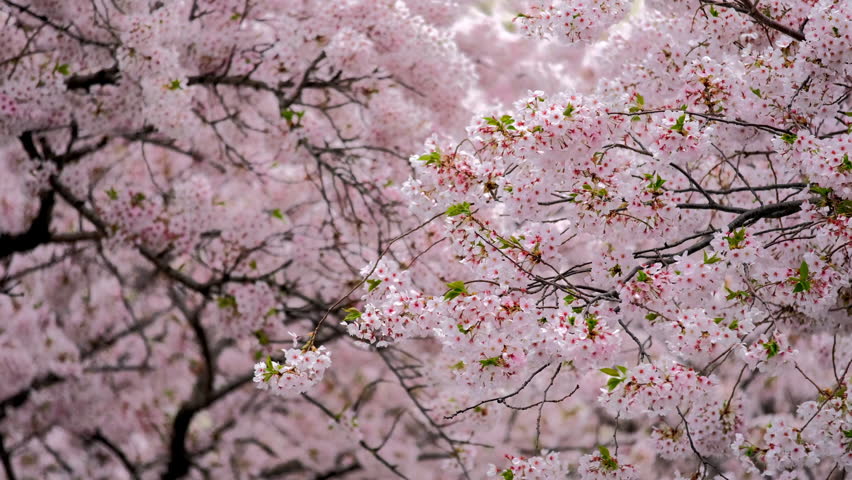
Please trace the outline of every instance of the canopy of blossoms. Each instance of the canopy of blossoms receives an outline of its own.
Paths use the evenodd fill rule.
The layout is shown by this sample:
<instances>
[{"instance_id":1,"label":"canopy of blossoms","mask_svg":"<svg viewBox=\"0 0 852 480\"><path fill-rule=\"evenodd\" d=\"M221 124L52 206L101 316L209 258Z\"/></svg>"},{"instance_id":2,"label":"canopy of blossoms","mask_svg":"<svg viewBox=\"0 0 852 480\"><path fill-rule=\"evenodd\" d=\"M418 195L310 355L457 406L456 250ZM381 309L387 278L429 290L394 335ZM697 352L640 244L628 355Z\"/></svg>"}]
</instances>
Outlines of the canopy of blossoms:
<instances>
[{"instance_id":1,"label":"canopy of blossoms","mask_svg":"<svg viewBox=\"0 0 852 480\"><path fill-rule=\"evenodd\" d=\"M852 191L852 1L836 0L0 0L0 463L6 479L238 479L842 479L852 465Z\"/></svg>"}]
</instances>

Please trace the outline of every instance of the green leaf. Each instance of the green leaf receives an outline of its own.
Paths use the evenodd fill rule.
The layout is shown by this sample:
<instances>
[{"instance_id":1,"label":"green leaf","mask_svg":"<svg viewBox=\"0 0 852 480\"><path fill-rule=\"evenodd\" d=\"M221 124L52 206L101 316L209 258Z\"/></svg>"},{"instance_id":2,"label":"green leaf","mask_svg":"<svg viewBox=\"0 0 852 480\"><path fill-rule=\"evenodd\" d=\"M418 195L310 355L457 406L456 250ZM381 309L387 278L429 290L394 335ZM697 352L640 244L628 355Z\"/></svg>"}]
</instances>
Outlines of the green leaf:
<instances>
[{"instance_id":1,"label":"green leaf","mask_svg":"<svg viewBox=\"0 0 852 480\"><path fill-rule=\"evenodd\" d=\"M274 366L272 362L271 356L267 355L265 363L265 365L267 372L275 371L274 370Z\"/></svg>"},{"instance_id":2,"label":"green leaf","mask_svg":"<svg viewBox=\"0 0 852 480\"><path fill-rule=\"evenodd\" d=\"M789 278L794 281L793 293L797 293L806 292L810 291L812 286L811 284L808 264L803 260L798 270L799 276Z\"/></svg>"},{"instance_id":3,"label":"green leaf","mask_svg":"<svg viewBox=\"0 0 852 480\"><path fill-rule=\"evenodd\" d=\"M704 260L704 264L710 265L721 261L722 259L714 252L712 256L708 256L707 252L705 250L703 254L704 257L703 262Z\"/></svg>"},{"instance_id":4,"label":"green leaf","mask_svg":"<svg viewBox=\"0 0 852 480\"><path fill-rule=\"evenodd\" d=\"M719 13L714 7L713 5L710 5L710 9L709 12L712 17L718 17Z\"/></svg>"},{"instance_id":5,"label":"green leaf","mask_svg":"<svg viewBox=\"0 0 852 480\"><path fill-rule=\"evenodd\" d=\"M613 391L619 384L625 380L625 378L617 377L610 377L606 384L608 391Z\"/></svg>"},{"instance_id":6,"label":"green leaf","mask_svg":"<svg viewBox=\"0 0 852 480\"><path fill-rule=\"evenodd\" d=\"M670 127L670 130L675 131L685 136L685 129L684 127L686 119L686 114L682 114L682 115L678 117L675 124Z\"/></svg>"},{"instance_id":7,"label":"green leaf","mask_svg":"<svg viewBox=\"0 0 852 480\"><path fill-rule=\"evenodd\" d=\"M619 377L621 376L618 370L614 368L601 368L600 371L612 377Z\"/></svg>"},{"instance_id":8,"label":"green leaf","mask_svg":"<svg viewBox=\"0 0 852 480\"><path fill-rule=\"evenodd\" d=\"M446 284L449 289L444 295L443 298L446 300L451 300L463 294L469 294L463 281L456 281Z\"/></svg>"},{"instance_id":9,"label":"green leaf","mask_svg":"<svg viewBox=\"0 0 852 480\"><path fill-rule=\"evenodd\" d=\"M479 360L479 362L483 367L500 366L506 366L505 360L500 356L495 356L487 359Z\"/></svg>"},{"instance_id":10,"label":"green leaf","mask_svg":"<svg viewBox=\"0 0 852 480\"><path fill-rule=\"evenodd\" d=\"M646 188L652 192L660 192L663 186L667 181L663 179L657 174L654 178L647 178L650 182Z\"/></svg>"},{"instance_id":11,"label":"green leaf","mask_svg":"<svg viewBox=\"0 0 852 480\"><path fill-rule=\"evenodd\" d=\"M743 247L743 243L746 237L746 231L744 227L732 232L734 233L725 237L731 249L738 249Z\"/></svg>"},{"instance_id":12,"label":"green leaf","mask_svg":"<svg viewBox=\"0 0 852 480\"><path fill-rule=\"evenodd\" d=\"M618 469L618 464L616 460L612 457L608 449L603 446L599 446L598 449L600 453L601 459L600 463L603 468L608 471L614 471Z\"/></svg>"},{"instance_id":13,"label":"green leaf","mask_svg":"<svg viewBox=\"0 0 852 480\"><path fill-rule=\"evenodd\" d=\"M361 312L355 308L345 308L344 310L347 314L342 321L345 323L354 322L361 318Z\"/></svg>"},{"instance_id":14,"label":"green leaf","mask_svg":"<svg viewBox=\"0 0 852 480\"><path fill-rule=\"evenodd\" d=\"M751 88L750 87L751 92L757 96L757 97L762 99L762 94L760 90L761 89Z\"/></svg>"},{"instance_id":15,"label":"green leaf","mask_svg":"<svg viewBox=\"0 0 852 480\"><path fill-rule=\"evenodd\" d=\"M785 133L780 136L780 137L783 141L789 144L791 144L795 143L797 139L797 135L790 133Z\"/></svg>"},{"instance_id":16,"label":"green leaf","mask_svg":"<svg viewBox=\"0 0 852 480\"><path fill-rule=\"evenodd\" d=\"M113 188L111 188L106 191L107 196L112 200L117 200L118 196L118 195L117 191Z\"/></svg>"},{"instance_id":17,"label":"green leaf","mask_svg":"<svg viewBox=\"0 0 852 480\"><path fill-rule=\"evenodd\" d=\"M502 478L505 480L514 480L514 474L512 470L510 469L505 469L501 474Z\"/></svg>"},{"instance_id":18,"label":"green leaf","mask_svg":"<svg viewBox=\"0 0 852 480\"><path fill-rule=\"evenodd\" d=\"M270 211L270 215L277 219L284 220L284 216L282 212L279 208L276 208Z\"/></svg>"},{"instance_id":19,"label":"green leaf","mask_svg":"<svg viewBox=\"0 0 852 480\"><path fill-rule=\"evenodd\" d=\"M441 166L441 158L442 156L440 152L436 150L427 154L419 156L417 160L425 162L426 165L431 165L435 164L436 165Z\"/></svg>"},{"instance_id":20,"label":"green leaf","mask_svg":"<svg viewBox=\"0 0 852 480\"><path fill-rule=\"evenodd\" d=\"M376 288L382 283L382 280L376 279L367 279L366 281L368 284L368 292L371 292Z\"/></svg>"},{"instance_id":21,"label":"green leaf","mask_svg":"<svg viewBox=\"0 0 852 480\"><path fill-rule=\"evenodd\" d=\"M520 239L512 235L508 240L502 237L499 237L498 240L500 243L500 249L513 248L523 249L523 248L520 242Z\"/></svg>"},{"instance_id":22,"label":"green leaf","mask_svg":"<svg viewBox=\"0 0 852 480\"><path fill-rule=\"evenodd\" d=\"M181 83L179 79L176 79L171 81L164 87L167 89L171 91L180 90L182 89Z\"/></svg>"},{"instance_id":23,"label":"green leaf","mask_svg":"<svg viewBox=\"0 0 852 480\"><path fill-rule=\"evenodd\" d=\"M58 64L58 62L54 68L54 72L58 73L64 76L68 76L70 73L70 66L67 64Z\"/></svg>"},{"instance_id":24,"label":"green leaf","mask_svg":"<svg viewBox=\"0 0 852 480\"><path fill-rule=\"evenodd\" d=\"M237 308L237 302L235 297L231 295L224 295L217 298L217 304L220 309L226 309L230 308L235 309Z\"/></svg>"},{"instance_id":25,"label":"green leaf","mask_svg":"<svg viewBox=\"0 0 852 480\"><path fill-rule=\"evenodd\" d=\"M625 376L627 372L627 368L623 366L619 365L616 365L616 367L622 374L622 376Z\"/></svg>"},{"instance_id":26,"label":"green leaf","mask_svg":"<svg viewBox=\"0 0 852 480\"><path fill-rule=\"evenodd\" d=\"M803 260L799 268L800 279L801 278L807 278L809 275L809 267L807 263Z\"/></svg>"},{"instance_id":27,"label":"green leaf","mask_svg":"<svg viewBox=\"0 0 852 480\"><path fill-rule=\"evenodd\" d=\"M738 327L738 320L734 319L728 326L728 328L732 330L736 330Z\"/></svg>"},{"instance_id":28,"label":"green leaf","mask_svg":"<svg viewBox=\"0 0 852 480\"><path fill-rule=\"evenodd\" d=\"M638 270L640 271L637 271L637 281L642 282L647 282L651 279L650 278L647 274L647 273L642 270Z\"/></svg>"},{"instance_id":29,"label":"green leaf","mask_svg":"<svg viewBox=\"0 0 852 480\"><path fill-rule=\"evenodd\" d=\"M471 214L470 208L471 204L467 202L463 202L458 204L452 205L448 208L446 213L448 217L452 217L457 216L462 214L469 215Z\"/></svg>"},{"instance_id":30,"label":"green leaf","mask_svg":"<svg viewBox=\"0 0 852 480\"><path fill-rule=\"evenodd\" d=\"M660 315L656 313L652 312L645 315L645 319L652 321L656 320Z\"/></svg>"},{"instance_id":31,"label":"green leaf","mask_svg":"<svg viewBox=\"0 0 852 480\"><path fill-rule=\"evenodd\" d=\"M565 303L565 305L569 305L575 301L576 301L576 297L572 296L574 295L569 294L564 297L563 300Z\"/></svg>"},{"instance_id":32,"label":"green leaf","mask_svg":"<svg viewBox=\"0 0 852 480\"><path fill-rule=\"evenodd\" d=\"M715 318L714 319L714 323L719 324L726 319L723 317L717 317Z\"/></svg>"},{"instance_id":33,"label":"green leaf","mask_svg":"<svg viewBox=\"0 0 852 480\"><path fill-rule=\"evenodd\" d=\"M301 125L301 118L305 115L305 111L297 111L290 109L286 109L280 111L280 116L285 119L289 127L293 128Z\"/></svg>"},{"instance_id":34,"label":"green leaf","mask_svg":"<svg viewBox=\"0 0 852 480\"><path fill-rule=\"evenodd\" d=\"M817 184L811 184L809 188L810 192L817 194L823 197L827 200L828 197L833 193L833 189L826 187L822 187Z\"/></svg>"},{"instance_id":35,"label":"green leaf","mask_svg":"<svg viewBox=\"0 0 852 480\"><path fill-rule=\"evenodd\" d=\"M503 115L498 119L491 117L486 117L482 118L486 121L486 124L496 127L500 130L505 132L505 130L518 130L512 124L514 123L514 119L509 115Z\"/></svg>"},{"instance_id":36,"label":"green leaf","mask_svg":"<svg viewBox=\"0 0 852 480\"><path fill-rule=\"evenodd\" d=\"M575 110L575 107L571 104L569 102L563 112L563 116L571 118Z\"/></svg>"},{"instance_id":37,"label":"green leaf","mask_svg":"<svg viewBox=\"0 0 852 480\"><path fill-rule=\"evenodd\" d=\"M461 370L465 368L467 366L466 365L462 360L451 366L450 367L451 370Z\"/></svg>"},{"instance_id":38,"label":"green leaf","mask_svg":"<svg viewBox=\"0 0 852 480\"><path fill-rule=\"evenodd\" d=\"M595 327L599 322L598 318L593 315L589 315L591 316L586 317L585 321L589 332L593 332Z\"/></svg>"},{"instance_id":39,"label":"green leaf","mask_svg":"<svg viewBox=\"0 0 852 480\"><path fill-rule=\"evenodd\" d=\"M767 354L767 358L771 358L775 356L779 353L779 346L774 339L769 342L764 343L762 346L766 350Z\"/></svg>"},{"instance_id":40,"label":"green leaf","mask_svg":"<svg viewBox=\"0 0 852 480\"><path fill-rule=\"evenodd\" d=\"M469 327L470 328L465 329L462 323L458 323L460 324L457 324L457 327L460 332L464 334L468 334L473 330L473 326Z\"/></svg>"},{"instance_id":41,"label":"green leaf","mask_svg":"<svg viewBox=\"0 0 852 480\"><path fill-rule=\"evenodd\" d=\"M645 105L645 101L644 97L640 94L637 93L636 96L636 105L640 107L642 107Z\"/></svg>"},{"instance_id":42,"label":"green leaf","mask_svg":"<svg viewBox=\"0 0 852 480\"><path fill-rule=\"evenodd\" d=\"M843 157L841 163L838 167L838 171L842 173L846 173L847 172L852 171L852 159L851 161L847 152Z\"/></svg>"},{"instance_id":43,"label":"green leaf","mask_svg":"<svg viewBox=\"0 0 852 480\"><path fill-rule=\"evenodd\" d=\"M734 291L727 287L724 287L728 295L726 297L727 300L732 300L736 299L739 300L748 298L750 296L749 292L741 290L739 291Z\"/></svg>"}]
</instances>

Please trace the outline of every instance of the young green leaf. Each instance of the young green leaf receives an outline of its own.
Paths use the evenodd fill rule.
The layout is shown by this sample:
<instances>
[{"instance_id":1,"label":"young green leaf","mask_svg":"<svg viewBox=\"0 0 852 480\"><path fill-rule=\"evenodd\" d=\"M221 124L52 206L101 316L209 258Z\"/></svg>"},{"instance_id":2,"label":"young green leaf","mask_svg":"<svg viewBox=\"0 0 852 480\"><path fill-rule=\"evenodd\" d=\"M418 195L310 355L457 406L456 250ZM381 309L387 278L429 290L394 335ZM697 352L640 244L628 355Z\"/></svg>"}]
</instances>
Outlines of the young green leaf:
<instances>
[{"instance_id":1,"label":"young green leaf","mask_svg":"<svg viewBox=\"0 0 852 480\"><path fill-rule=\"evenodd\" d=\"M846 173L852 171L852 159L851 161L849 155L847 152L842 158L841 164L838 167L838 171L842 173Z\"/></svg>"},{"instance_id":2,"label":"young green leaf","mask_svg":"<svg viewBox=\"0 0 852 480\"><path fill-rule=\"evenodd\" d=\"M704 257L703 262L708 265L714 264L721 261L722 260L715 252L710 256L709 257L706 251L704 251L703 254Z\"/></svg>"},{"instance_id":3,"label":"young green leaf","mask_svg":"<svg viewBox=\"0 0 852 480\"><path fill-rule=\"evenodd\" d=\"M382 280L376 279L367 279L366 282L368 285L368 292L371 292L376 288L382 283Z\"/></svg>"},{"instance_id":4,"label":"young green leaf","mask_svg":"<svg viewBox=\"0 0 852 480\"><path fill-rule=\"evenodd\" d=\"M618 469L618 464L616 460L612 457L608 449L604 446L599 446L598 448L601 458L600 463L603 468L608 471L614 471Z\"/></svg>"},{"instance_id":5,"label":"young green leaf","mask_svg":"<svg viewBox=\"0 0 852 480\"><path fill-rule=\"evenodd\" d=\"M441 166L441 160L442 156L439 151L434 151L427 154L421 155L417 160L422 161L427 165L436 165Z\"/></svg>"},{"instance_id":6,"label":"young green leaf","mask_svg":"<svg viewBox=\"0 0 852 480\"><path fill-rule=\"evenodd\" d=\"M774 339L768 342L767 342L762 345L765 350L766 350L767 354L767 358L771 358L775 356L779 353L779 346Z\"/></svg>"},{"instance_id":7,"label":"young green leaf","mask_svg":"<svg viewBox=\"0 0 852 480\"><path fill-rule=\"evenodd\" d=\"M677 132L683 135L687 134L684 127L686 119L686 114L683 114L676 119L676 123L670 127L670 130Z\"/></svg>"},{"instance_id":8,"label":"young green leaf","mask_svg":"<svg viewBox=\"0 0 852 480\"><path fill-rule=\"evenodd\" d=\"M57 64L54 68L54 72L58 73L64 76L68 76L70 73L70 66L67 64Z\"/></svg>"},{"instance_id":9,"label":"young green leaf","mask_svg":"<svg viewBox=\"0 0 852 480\"><path fill-rule=\"evenodd\" d=\"M463 202L461 203L452 205L448 208L446 213L448 217L452 217L457 216L462 214L467 215L471 214L470 208L471 204L467 202Z\"/></svg>"},{"instance_id":10,"label":"young green leaf","mask_svg":"<svg viewBox=\"0 0 852 480\"><path fill-rule=\"evenodd\" d=\"M235 297L231 295L224 295L217 298L217 304L220 309L226 309L230 308L235 309L237 308L237 302Z\"/></svg>"},{"instance_id":11,"label":"young green leaf","mask_svg":"<svg viewBox=\"0 0 852 480\"><path fill-rule=\"evenodd\" d=\"M361 312L355 308L345 308L344 310L347 314L342 321L346 323L356 321L361 318Z\"/></svg>"},{"instance_id":12,"label":"young green leaf","mask_svg":"<svg viewBox=\"0 0 852 480\"><path fill-rule=\"evenodd\" d=\"M478 361L483 367L500 366L506 366L506 363L502 356L497 356L489 358Z\"/></svg>"},{"instance_id":13,"label":"young green leaf","mask_svg":"<svg viewBox=\"0 0 852 480\"><path fill-rule=\"evenodd\" d=\"M453 370L463 370L466 366L465 362L461 361L458 362L450 366L450 369Z\"/></svg>"},{"instance_id":14,"label":"young green leaf","mask_svg":"<svg viewBox=\"0 0 852 480\"><path fill-rule=\"evenodd\" d=\"M797 135L790 133L785 133L780 136L780 137L783 141L789 144L793 144L798 139Z\"/></svg>"},{"instance_id":15,"label":"young green leaf","mask_svg":"<svg viewBox=\"0 0 852 480\"><path fill-rule=\"evenodd\" d=\"M463 294L467 294L468 292L465 285L463 281L456 281L446 284L449 289L444 295L443 298L446 300L451 300Z\"/></svg>"}]
</instances>

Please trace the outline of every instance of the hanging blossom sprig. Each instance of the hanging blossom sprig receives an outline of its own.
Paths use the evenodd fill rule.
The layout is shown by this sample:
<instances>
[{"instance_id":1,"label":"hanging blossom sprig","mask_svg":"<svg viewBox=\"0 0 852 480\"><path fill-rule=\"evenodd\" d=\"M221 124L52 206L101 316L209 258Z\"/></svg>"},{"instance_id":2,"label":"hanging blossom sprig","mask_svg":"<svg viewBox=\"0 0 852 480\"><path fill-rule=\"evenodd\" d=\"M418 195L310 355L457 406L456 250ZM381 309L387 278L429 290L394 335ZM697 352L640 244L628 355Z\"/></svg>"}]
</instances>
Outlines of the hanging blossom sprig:
<instances>
[{"instance_id":1,"label":"hanging blossom sprig","mask_svg":"<svg viewBox=\"0 0 852 480\"><path fill-rule=\"evenodd\" d=\"M254 367L255 375L253 379L259 389L269 390L274 394L286 397L295 397L307 391L321 381L326 370L331 364L331 352L324 346L315 347L312 337L303 347L297 348L297 337L294 336L292 349L281 349L284 353L284 363L279 363L268 356L265 362L256 363Z\"/></svg>"}]
</instances>

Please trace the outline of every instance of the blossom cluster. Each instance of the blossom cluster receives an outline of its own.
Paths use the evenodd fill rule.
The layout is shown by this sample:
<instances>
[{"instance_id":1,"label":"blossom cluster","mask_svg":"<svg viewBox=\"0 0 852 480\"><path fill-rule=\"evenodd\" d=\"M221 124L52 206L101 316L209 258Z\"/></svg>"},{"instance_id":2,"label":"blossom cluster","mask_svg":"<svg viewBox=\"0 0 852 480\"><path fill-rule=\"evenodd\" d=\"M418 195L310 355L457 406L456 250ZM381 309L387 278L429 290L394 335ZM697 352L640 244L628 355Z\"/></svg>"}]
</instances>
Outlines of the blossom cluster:
<instances>
[{"instance_id":1,"label":"blossom cluster","mask_svg":"<svg viewBox=\"0 0 852 480\"><path fill-rule=\"evenodd\" d=\"M284 363L279 363L270 359L265 362L255 363L253 380L259 389L268 390L277 395L288 397L296 396L308 390L321 381L325 371L331 366L331 352L324 346L306 349L298 348L284 349Z\"/></svg>"}]
</instances>

